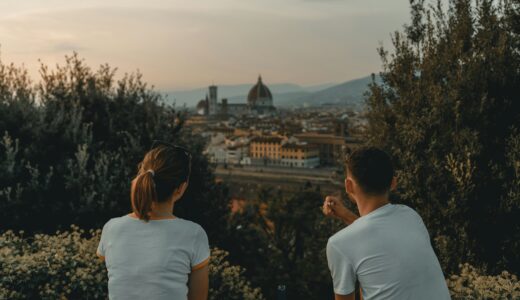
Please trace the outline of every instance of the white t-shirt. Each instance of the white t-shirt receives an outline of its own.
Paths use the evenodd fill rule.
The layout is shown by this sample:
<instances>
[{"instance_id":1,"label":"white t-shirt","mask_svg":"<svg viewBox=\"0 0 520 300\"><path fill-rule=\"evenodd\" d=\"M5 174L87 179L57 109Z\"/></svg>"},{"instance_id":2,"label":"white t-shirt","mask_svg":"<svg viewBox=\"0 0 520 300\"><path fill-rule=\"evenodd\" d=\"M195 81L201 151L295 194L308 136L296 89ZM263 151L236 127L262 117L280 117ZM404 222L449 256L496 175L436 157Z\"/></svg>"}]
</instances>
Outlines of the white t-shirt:
<instances>
[{"instance_id":1,"label":"white t-shirt","mask_svg":"<svg viewBox=\"0 0 520 300\"><path fill-rule=\"evenodd\" d=\"M327 256L329 268L333 279L334 293L341 295L347 295L354 292L356 279L359 280L364 300L379 299L419 299L424 300L433 299L437 300L450 299L450 295L438 260L432 248L428 232L420 216L412 209L406 206L389 203L359 218L350 225L338 232L329 239L327 245Z\"/></svg>"},{"instance_id":2,"label":"white t-shirt","mask_svg":"<svg viewBox=\"0 0 520 300\"><path fill-rule=\"evenodd\" d=\"M199 268L207 264L210 254L207 235L200 225L180 218L155 220L151 220L147 223L141 220L127 215L110 219L103 227L101 238L97 251L98 255L104 256L108 274L108 283L109 299L145 299L149 300L162 299L187 299L188 287L187 288L188 277L191 271Z\"/></svg>"}]
</instances>

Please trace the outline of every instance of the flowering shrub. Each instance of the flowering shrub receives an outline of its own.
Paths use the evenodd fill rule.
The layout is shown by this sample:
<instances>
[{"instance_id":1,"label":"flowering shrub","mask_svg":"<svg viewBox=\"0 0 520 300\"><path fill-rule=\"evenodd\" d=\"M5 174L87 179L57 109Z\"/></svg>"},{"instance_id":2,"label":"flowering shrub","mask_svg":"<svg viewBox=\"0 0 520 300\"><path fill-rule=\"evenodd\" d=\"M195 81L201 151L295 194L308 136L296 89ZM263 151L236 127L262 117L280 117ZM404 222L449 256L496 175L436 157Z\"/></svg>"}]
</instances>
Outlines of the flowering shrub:
<instances>
[{"instance_id":1,"label":"flowering shrub","mask_svg":"<svg viewBox=\"0 0 520 300\"><path fill-rule=\"evenodd\" d=\"M245 300L264 299L261 292L260 288L252 288L249 282L242 277L245 270L242 267L230 264L226 259L229 254L228 252L218 249L213 249L210 261L210 283L209 300L225 299L241 299Z\"/></svg>"},{"instance_id":2,"label":"flowering shrub","mask_svg":"<svg viewBox=\"0 0 520 300\"><path fill-rule=\"evenodd\" d=\"M24 239L22 230L18 234L9 230L0 235L0 299L107 299L107 273L104 263L98 259L95 253L100 239L101 230L90 230L86 232L73 224L70 231L62 232L57 232L53 235L38 234ZM233 266L226 259L228 253L218 249L213 249L210 261L210 294L209 299L263 299L260 289L251 287L250 283L242 276L244 269L239 266Z\"/></svg>"},{"instance_id":3,"label":"flowering shrub","mask_svg":"<svg viewBox=\"0 0 520 300\"><path fill-rule=\"evenodd\" d=\"M107 272L104 264L95 254L101 232L100 230L84 230L72 224L71 230L50 235L39 234L23 238L24 231L17 233L9 230L0 235L0 299L107 299ZM520 299L520 283L517 277L505 271L495 276L484 275L482 271L468 264L460 265L460 274L449 276L447 283L453 299ZM243 275L245 270L241 266L231 265L227 259L228 252L214 248L210 260L210 284L209 299L238 299L251 300L264 298L259 288L253 288Z\"/></svg>"},{"instance_id":4,"label":"flowering shrub","mask_svg":"<svg viewBox=\"0 0 520 300\"><path fill-rule=\"evenodd\" d=\"M483 275L482 271L466 263L467 264L460 265L460 275L453 275L446 280L453 299L520 299L520 283L518 280L517 276L504 271L499 275L493 276Z\"/></svg>"}]
</instances>

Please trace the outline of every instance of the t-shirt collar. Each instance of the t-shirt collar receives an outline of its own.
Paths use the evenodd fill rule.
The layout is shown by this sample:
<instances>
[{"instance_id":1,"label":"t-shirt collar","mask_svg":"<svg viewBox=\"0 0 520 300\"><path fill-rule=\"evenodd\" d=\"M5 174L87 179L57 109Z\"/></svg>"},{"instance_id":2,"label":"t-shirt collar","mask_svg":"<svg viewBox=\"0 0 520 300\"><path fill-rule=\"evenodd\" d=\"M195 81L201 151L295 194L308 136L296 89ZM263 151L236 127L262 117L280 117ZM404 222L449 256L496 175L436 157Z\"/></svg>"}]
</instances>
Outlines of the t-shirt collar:
<instances>
[{"instance_id":1,"label":"t-shirt collar","mask_svg":"<svg viewBox=\"0 0 520 300\"><path fill-rule=\"evenodd\" d=\"M361 219L365 219L368 217L372 217L379 214L386 212L388 209L392 207L392 203L388 203L380 207L357 219L354 221L357 221Z\"/></svg>"}]
</instances>

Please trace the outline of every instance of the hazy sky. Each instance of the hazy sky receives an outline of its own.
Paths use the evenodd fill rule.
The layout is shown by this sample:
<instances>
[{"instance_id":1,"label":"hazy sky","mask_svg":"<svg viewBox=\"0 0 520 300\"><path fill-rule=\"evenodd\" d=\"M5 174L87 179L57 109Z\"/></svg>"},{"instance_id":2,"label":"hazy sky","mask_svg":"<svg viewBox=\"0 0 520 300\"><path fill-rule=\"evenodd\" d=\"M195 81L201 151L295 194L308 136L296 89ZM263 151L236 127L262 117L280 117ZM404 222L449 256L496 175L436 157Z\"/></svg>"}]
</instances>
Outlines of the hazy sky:
<instances>
[{"instance_id":1,"label":"hazy sky","mask_svg":"<svg viewBox=\"0 0 520 300\"><path fill-rule=\"evenodd\" d=\"M77 51L93 68L104 62L119 68L118 74L140 70L146 81L160 89L183 89L206 86L210 84L229 84L254 82L260 72L266 83L292 83L307 85L346 81L379 71L381 64L376 49L381 41L386 48L391 48L390 35L394 30L401 30L403 24L409 22L409 0L403 0L148 0L1 0L0 5L0 47L2 61L26 65L34 79L38 79L38 59L49 65L64 62L64 55Z\"/></svg>"}]
</instances>

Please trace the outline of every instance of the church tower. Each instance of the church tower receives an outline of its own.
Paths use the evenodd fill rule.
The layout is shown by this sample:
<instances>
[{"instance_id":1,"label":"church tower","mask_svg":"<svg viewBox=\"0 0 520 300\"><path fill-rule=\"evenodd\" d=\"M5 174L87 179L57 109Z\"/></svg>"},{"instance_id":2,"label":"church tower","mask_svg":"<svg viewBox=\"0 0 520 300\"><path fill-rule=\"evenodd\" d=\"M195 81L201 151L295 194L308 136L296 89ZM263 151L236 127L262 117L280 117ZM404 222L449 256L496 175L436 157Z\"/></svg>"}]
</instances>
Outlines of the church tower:
<instances>
[{"instance_id":1,"label":"church tower","mask_svg":"<svg viewBox=\"0 0 520 300\"><path fill-rule=\"evenodd\" d=\"M209 100L208 105L209 111L209 115L215 115L219 113L217 99L217 86L213 85L212 85L210 86L209 87Z\"/></svg>"}]
</instances>

